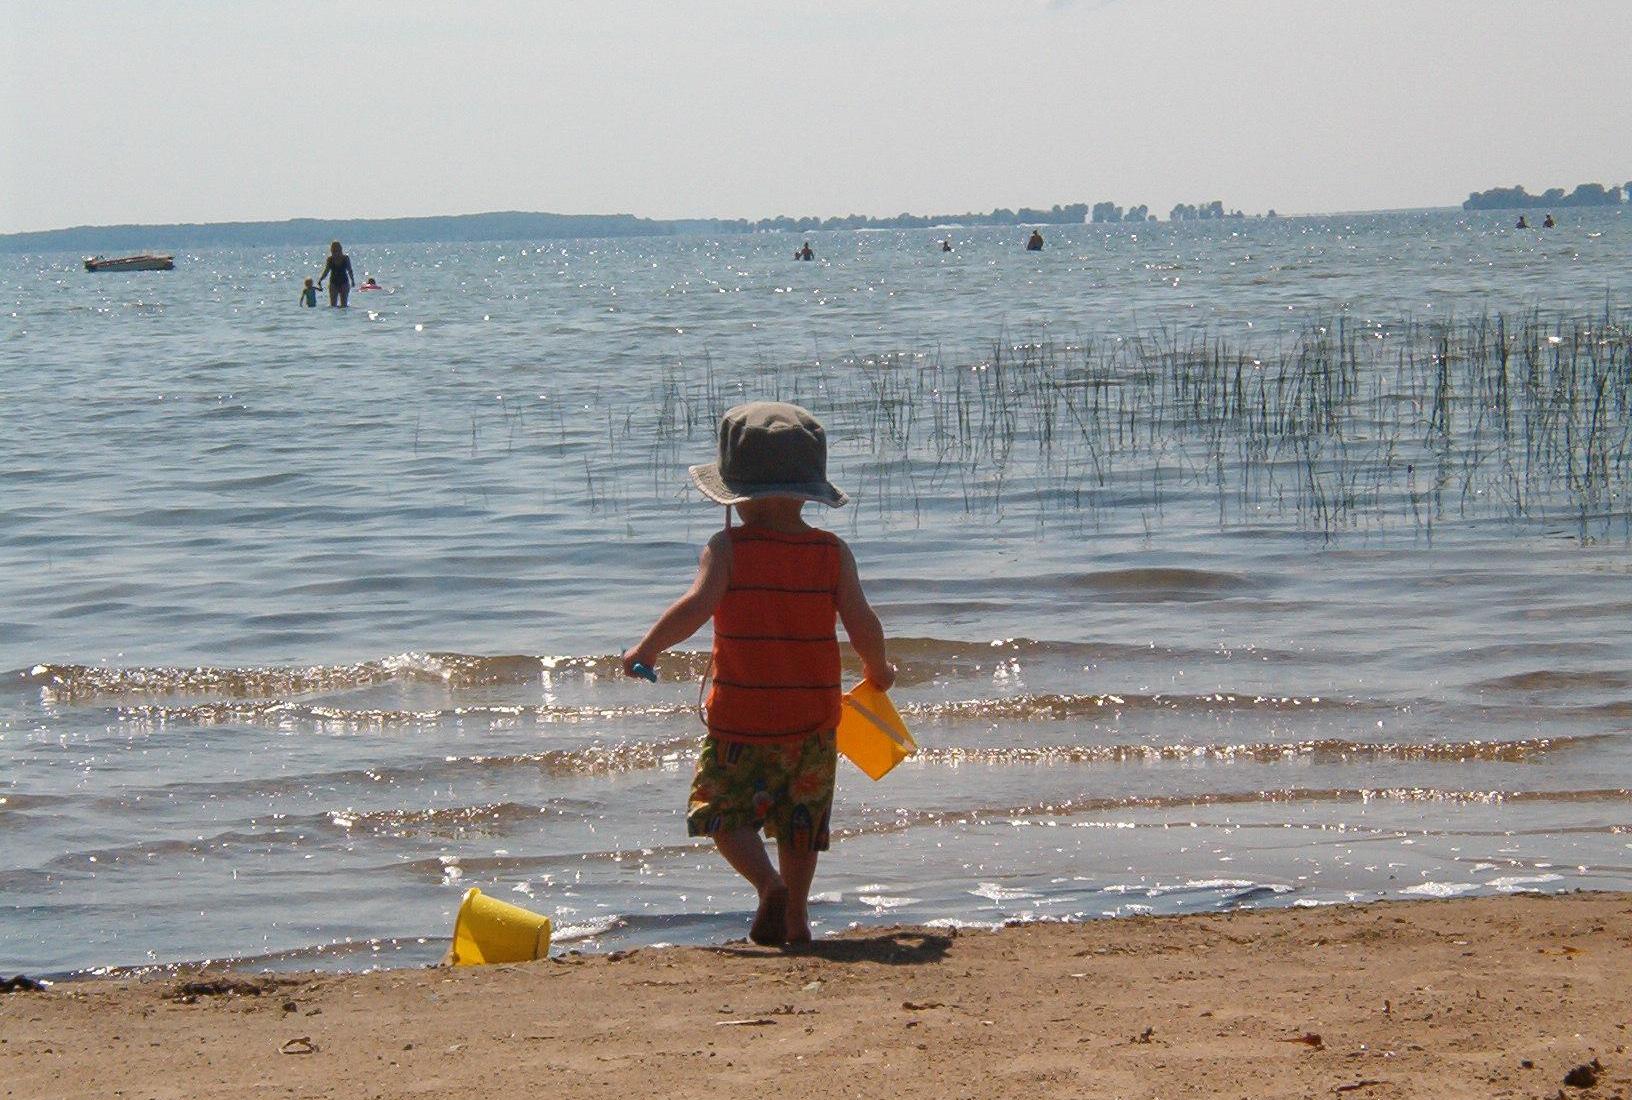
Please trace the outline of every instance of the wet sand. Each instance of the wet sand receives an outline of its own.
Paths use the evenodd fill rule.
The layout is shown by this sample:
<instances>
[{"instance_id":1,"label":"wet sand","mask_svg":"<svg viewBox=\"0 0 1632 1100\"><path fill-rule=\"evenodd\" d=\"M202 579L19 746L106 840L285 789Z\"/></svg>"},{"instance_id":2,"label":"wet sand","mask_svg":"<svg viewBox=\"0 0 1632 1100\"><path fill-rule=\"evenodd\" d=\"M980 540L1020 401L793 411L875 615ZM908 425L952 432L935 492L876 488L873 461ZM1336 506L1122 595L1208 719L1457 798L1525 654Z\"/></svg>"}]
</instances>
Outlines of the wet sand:
<instances>
[{"instance_id":1,"label":"wet sand","mask_svg":"<svg viewBox=\"0 0 1632 1100\"><path fill-rule=\"evenodd\" d=\"M751 947L653 949L475 969L401 970L352 975L250 975L204 972L147 980L95 980L0 996L0 1095L8 1097L403 1097L429 1095L576 1097L762 1097L786 1094L873 1098L1108 1097L1555 1097L1632 1097L1632 894L1584 894L1432 901L1011 927L995 933L906 928L862 929L798 955ZM1596 1084L1588 1091L1564 1079L1597 1058Z\"/></svg>"}]
</instances>

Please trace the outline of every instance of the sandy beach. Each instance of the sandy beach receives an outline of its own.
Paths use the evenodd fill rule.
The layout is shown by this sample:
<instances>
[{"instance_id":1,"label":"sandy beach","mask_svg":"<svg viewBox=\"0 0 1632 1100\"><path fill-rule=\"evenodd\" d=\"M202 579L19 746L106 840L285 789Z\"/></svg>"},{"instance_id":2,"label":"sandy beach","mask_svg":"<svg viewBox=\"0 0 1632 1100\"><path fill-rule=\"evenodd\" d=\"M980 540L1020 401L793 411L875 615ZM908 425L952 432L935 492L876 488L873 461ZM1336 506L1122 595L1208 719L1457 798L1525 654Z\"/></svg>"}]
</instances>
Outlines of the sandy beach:
<instances>
[{"instance_id":1,"label":"sandy beach","mask_svg":"<svg viewBox=\"0 0 1632 1100\"><path fill-rule=\"evenodd\" d=\"M661 948L484 968L396 970L353 975L193 973L152 980L95 980L0 996L0 1091L6 1097L403 1097L433 1094L619 1097L655 1089L673 1097L761 1097L785 1092L858 1097L1484 1097L1632 1097L1632 896L1577 893L1019 926L990 933L902 927L860 929L799 955L735 944L718 948Z\"/></svg>"}]
</instances>

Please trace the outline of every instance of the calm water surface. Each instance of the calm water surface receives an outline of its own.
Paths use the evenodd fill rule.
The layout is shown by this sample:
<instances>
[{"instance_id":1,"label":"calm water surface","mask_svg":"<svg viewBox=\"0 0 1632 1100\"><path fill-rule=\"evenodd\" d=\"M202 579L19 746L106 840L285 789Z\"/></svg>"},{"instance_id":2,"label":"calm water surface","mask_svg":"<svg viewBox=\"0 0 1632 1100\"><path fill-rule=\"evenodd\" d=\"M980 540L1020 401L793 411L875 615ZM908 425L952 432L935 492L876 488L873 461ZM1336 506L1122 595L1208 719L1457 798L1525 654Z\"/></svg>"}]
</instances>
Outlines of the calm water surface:
<instances>
[{"instance_id":1,"label":"calm water surface","mask_svg":"<svg viewBox=\"0 0 1632 1100\"><path fill-rule=\"evenodd\" d=\"M1518 475L1472 426L1451 445L1400 458L1402 419L1431 415L1399 366L1409 327L1490 314L1585 320L1632 308L1632 222L1615 212L1572 212L1556 232L1513 232L1505 215L1424 215L1049 229L1045 253L1019 251L1024 233L990 229L812 235L819 262L792 263L793 237L679 238L356 249L354 262L388 287L341 312L295 305L321 252L222 250L179 256L176 272L88 276L65 255L0 258L0 896L0 970L50 974L211 958L287 967L432 962L470 884L555 915L563 947L721 941L742 934L750 899L708 847L687 841L680 813L699 728L694 710L707 632L664 660L658 686L622 681L613 659L684 586L719 513L685 488L684 465L709 458L717 413L746 396L801 399L829 424L833 478L857 497L852 508L814 518L850 538L903 672L895 696L924 750L878 785L842 764L835 845L817 877L819 933L879 921L971 923L1541 889L1632 889L1632 564L1620 483L1584 504L1565 482ZM1153 408L1131 348L1228 346L1251 371L1287 361L1312 330L1371 338L1341 445L1318 454L1207 435L1201 404ZM1624 437L1626 416L1611 409L1604 438Z\"/></svg>"}]
</instances>

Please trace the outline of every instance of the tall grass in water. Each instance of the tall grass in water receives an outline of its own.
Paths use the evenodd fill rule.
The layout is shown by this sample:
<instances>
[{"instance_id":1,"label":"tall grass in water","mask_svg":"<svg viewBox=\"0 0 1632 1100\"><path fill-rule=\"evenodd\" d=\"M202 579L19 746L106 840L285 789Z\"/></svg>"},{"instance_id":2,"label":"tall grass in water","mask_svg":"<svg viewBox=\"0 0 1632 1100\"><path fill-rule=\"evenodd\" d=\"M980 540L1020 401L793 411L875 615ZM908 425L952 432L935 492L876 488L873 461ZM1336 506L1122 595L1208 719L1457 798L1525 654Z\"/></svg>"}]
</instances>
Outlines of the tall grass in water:
<instances>
[{"instance_id":1,"label":"tall grass in water","mask_svg":"<svg viewBox=\"0 0 1632 1100\"><path fill-rule=\"evenodd\" d=\"M1220 525L1289 524L1330 537L1344 531L1405 525L1428 532L1445 519L1569 525L1584 538L1628 533L1628 484L1632 463L1632 336L1625 315L1608 309L1600 316L1489 315L1460 320L1358 325L1345 319L1309 326L1259 350L1204 331L1154 330L1134 338L1070 343L996 343L981 357L953 362L938 351L864 356L786 367L760 365L731 378L712 362L671 364L650 396L609 418L615 448L646 447L654 479L671 480L675 459L709 451L718 414L748 397L792 400L816 409L834 428L833 466L874 505L899 516L949 508L1015 519L1075 510L1103 518L1121 509L1158 521L1170 506L1205 507Z\"/></svg>"}]
</instances>

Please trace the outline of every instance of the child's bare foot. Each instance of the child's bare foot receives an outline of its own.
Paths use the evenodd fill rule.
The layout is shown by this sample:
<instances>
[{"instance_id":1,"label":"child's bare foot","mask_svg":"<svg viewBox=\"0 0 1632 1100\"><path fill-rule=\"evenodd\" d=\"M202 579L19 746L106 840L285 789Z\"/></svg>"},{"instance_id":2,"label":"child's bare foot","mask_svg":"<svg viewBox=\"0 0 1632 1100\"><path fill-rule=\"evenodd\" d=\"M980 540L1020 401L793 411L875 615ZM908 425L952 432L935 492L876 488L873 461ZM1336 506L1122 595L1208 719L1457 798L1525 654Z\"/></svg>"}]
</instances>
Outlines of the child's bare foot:
<instances>
[{"instance_id":1,"label":"child's bare foot","mask_svg":"<svg viewBox=\"0 0 1632 1100\"><path fill-rule=\"evenodd\" d=\"M812 934L807 914L803 906L798 903L798 899L793 899L787 908L785 921L786 931L785 942L789 945L800 945L809 944L812 940Z\"/></svg>"},{"instance_id":2,"label":"child's bare foot","mask_svg":"<svg viewBox=\"0 0 1632 1100\"><path fill-rule=\"evenodd\" d=\"M761 895L758 910L749 932L749 939L759 945L769 946L783 944L787 939L787 911L789 892L787 886L779 883Z\"/></svg>"}]
</instances>

